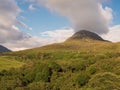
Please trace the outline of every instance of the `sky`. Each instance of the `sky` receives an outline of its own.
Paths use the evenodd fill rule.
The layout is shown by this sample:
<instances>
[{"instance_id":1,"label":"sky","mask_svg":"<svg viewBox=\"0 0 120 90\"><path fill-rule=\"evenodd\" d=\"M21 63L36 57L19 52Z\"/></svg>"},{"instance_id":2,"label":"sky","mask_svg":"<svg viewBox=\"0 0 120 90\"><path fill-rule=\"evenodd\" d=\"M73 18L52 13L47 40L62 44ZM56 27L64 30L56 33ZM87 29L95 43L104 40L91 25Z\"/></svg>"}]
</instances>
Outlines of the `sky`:
<instances>
[{"instance_id":1,"label":"sky","mask_svg":"<svg viewBox=\"0 0 120 90\"><path fill-rule=\"evenodd\" d=\"M0 29L0 44L5 46L14 51L22 50L41 46L53 43L63 42L64 41L76 32L80 30L85 29L94 32L98 34L105 39L114 42L120 42L120 4L119 6L120 0L0 0Z\"/></svg>"}]
</instances>

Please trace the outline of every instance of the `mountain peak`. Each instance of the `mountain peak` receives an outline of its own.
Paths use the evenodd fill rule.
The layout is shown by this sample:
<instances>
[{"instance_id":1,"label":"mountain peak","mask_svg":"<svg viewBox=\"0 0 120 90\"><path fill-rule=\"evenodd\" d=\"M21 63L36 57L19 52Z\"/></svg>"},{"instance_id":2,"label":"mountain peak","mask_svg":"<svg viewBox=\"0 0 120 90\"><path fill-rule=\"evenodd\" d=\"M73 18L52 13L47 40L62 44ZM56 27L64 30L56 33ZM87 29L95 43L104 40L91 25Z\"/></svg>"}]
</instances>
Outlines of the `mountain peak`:
<instances>
[{"instance_id":1,"label":"mountain peak","mask_svg":"<svg viewBox=\"0 0 120 90\"><path fill-rule=\"evenodd\" d=\"M0 53L3 52L12 52L10 50L5 47L1 45L0 46Z\"/></svg>"},{"instance_id":2,"label":"mountain peak","mask_svg":"<svg viewBox=\"0 0 120 90\"><path fill-rule=\"evenodd\" d=\"M81 30L77 32L71 37L68 39L90 39L94 40L105 41L105 40L95 33L85 30Z\"/></svg>"}]
</instances>

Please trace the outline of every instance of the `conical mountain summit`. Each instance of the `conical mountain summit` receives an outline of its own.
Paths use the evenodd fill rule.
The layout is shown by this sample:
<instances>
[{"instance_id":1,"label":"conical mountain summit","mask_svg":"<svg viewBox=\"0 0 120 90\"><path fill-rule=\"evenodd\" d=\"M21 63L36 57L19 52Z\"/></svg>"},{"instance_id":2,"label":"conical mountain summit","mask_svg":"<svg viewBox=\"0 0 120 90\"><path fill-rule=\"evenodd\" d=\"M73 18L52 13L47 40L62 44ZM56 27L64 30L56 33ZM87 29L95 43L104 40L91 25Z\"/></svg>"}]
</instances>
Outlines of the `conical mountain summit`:
<instances>
[{"instance_id":1,"label":"conical mountain summit","mask_svg":"<svg viewBox=\"0 0 120 90\"><path fill-rule=\"evenodd\" d=\"M76 39L89 39L103 41L107 41L105 40L95 33L85 30L81 30L77 32L67 40Z\"/></svg>"}]
</instances>

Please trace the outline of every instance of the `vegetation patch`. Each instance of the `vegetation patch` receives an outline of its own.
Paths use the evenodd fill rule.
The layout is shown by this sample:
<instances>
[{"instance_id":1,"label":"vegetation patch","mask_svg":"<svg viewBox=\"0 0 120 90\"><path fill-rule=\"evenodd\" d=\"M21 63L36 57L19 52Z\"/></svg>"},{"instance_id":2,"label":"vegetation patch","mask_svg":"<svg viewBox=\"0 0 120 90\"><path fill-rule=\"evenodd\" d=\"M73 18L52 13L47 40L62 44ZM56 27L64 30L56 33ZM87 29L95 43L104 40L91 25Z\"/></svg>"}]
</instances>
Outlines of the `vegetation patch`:
<instances>
[{"instance_id":1,"label":"vegetation patch","mask_svg":"<svg viewBox=\"0 0 120 90\"><path fill-rule=\"evenodd\" d=\"M11 68L19 68L23 66L24 64L24 63L11 59L3 57L0 57L0 71L3 70L7 70Z\"/></svg>"}]
</instances>

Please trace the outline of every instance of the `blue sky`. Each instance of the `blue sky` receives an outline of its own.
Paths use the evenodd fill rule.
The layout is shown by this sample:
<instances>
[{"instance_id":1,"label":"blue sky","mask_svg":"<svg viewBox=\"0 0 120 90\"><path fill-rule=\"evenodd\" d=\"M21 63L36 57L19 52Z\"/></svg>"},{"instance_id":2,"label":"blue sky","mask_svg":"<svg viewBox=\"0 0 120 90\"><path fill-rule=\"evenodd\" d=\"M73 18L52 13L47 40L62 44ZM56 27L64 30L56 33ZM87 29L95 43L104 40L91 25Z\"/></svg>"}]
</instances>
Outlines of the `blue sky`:
<instances>
[{"instance_id":1,"label":"blue sky","mask_svg":"<svg viewBox=\"0 0 120 90\"><path fill-rule=\"evenodd\" d=\"M23 30L25 32L26 32L32 35L39 36L40 36L40 33L43 32L47 31L60 29L65 28L67 28L71 27L71 24L68 19L64 17L59 15L59 14L52 12L51 12L47 9L45 7L35 6L35 10L30 10L29 7L30 3L23 3L19 2L19 0L18 1L18 3L19 7L24 11L19 15L18 19L21 21L22 21L34 30L29 31L31 30L27 30L24 28L20 27L22 31ZM21 16L25 18L26 19L21 18Z\"/></svg>"},{"instance_id":2,"label":"blue sky","mask_svg":"<svg viewBox=\"0 0 120 90\"><path fill-rule=\"evenodd\" d=\"M116 24L120 24L120 0L112 0L108 3L104 5L106 5L111 8L113 9L114 18L113 22L114 26Z\"/></svg>"}]
</instances>

